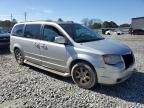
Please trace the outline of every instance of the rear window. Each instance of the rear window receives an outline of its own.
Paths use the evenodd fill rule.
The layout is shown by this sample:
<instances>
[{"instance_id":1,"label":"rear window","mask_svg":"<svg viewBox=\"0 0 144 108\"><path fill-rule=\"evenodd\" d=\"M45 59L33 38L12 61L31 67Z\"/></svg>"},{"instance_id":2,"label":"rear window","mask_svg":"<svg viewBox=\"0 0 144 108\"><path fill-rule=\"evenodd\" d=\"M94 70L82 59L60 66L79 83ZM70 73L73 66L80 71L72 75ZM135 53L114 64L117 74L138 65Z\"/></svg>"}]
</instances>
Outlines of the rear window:
<instances>
[{"instance_id":1,"label":"rear window","mask_svg":"<svg viewBox=\"0 0 144 108\"><path fill-rule=\"evenodd\" d=\"M15 36L21 36L19 37L23 36L23 30L24 24L19 24L21 25L16 25L12 31L12 35Z\"/></svg>"},{"instance_id":2,"label":"rear window","mask_svg":"<svg viewBox=\"0 0 144 108\"><path fill-rule=\"evenodd\" d=\"M26 25L24 33L24 37L29 38L35 39L39 39L40 37L40 33L41 25L39 24L29 24L27 25Z\"/></svg>"}]
</instances>

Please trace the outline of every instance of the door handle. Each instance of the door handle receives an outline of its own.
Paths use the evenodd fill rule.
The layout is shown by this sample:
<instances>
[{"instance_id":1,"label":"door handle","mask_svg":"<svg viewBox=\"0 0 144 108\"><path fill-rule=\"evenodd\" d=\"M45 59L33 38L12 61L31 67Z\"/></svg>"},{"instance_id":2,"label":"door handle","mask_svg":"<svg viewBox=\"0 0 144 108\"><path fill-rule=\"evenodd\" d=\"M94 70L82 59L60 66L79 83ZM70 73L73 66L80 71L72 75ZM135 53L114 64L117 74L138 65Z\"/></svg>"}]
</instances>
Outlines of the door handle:
<instances>
[{"instance_id":1,"label":"door handle","mask_svg":"<svg viewBox=\"0 0 144 108\"><path fill-rule=\"evenodd\" d=\"M36 43L35 44L35 48L36 46L39 50L40 48L40 44Z\"/></svg>"},{"instance_id":2,"label":"door handle","mask_svg":"<svg viewBox=\"0 0 144 108\"><path fill-rule=\"evenodd\" d=\"M44 43L41 47L46 50L48 50L48 48Z\"/></svg>"}]
</instances>

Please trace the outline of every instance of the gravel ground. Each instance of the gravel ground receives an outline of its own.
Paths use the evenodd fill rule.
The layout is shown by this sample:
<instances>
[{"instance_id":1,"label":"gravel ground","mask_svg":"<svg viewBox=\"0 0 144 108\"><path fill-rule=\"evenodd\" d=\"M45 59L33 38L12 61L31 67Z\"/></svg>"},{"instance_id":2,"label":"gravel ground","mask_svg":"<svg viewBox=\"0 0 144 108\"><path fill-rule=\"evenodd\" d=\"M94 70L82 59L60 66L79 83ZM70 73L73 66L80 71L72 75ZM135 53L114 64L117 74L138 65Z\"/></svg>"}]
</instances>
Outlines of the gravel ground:
<instances>
[{"instance_id":1,"label":"gravel ground","mask_svg":"<svg viewBox=\"0 0 144 108\"><path fill-rule=\"evenodd\" d=\"M120 40L121 42L126 44L133 49L136 59L136 66L137 70L132 76L132 77L125 82L114 86L102 85L98 85L94 88L90 90L86 90L78 87L74 83L71 78L66 78L53 74L47 72L27 65L23 66L18 65L13 57L9 52L9 51L4 49L0 49L0 108L54 108L69 108L76 107L87 108L85 107L92 108L96 107L101 108L107 107L122 108L144 108L144 36L130 36L105 36L108 38L112 38L116 40Z\"/></svg>"}]
</instances>

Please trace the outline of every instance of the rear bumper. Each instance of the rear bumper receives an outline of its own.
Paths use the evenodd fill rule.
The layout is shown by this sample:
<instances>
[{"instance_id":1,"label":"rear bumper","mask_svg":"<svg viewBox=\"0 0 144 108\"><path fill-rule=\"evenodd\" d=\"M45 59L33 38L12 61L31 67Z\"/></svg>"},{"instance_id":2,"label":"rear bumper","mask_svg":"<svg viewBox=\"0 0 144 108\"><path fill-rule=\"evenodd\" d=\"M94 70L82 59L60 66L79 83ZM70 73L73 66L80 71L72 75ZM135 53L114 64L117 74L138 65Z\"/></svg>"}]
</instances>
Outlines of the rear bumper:
<instances>
[{"instance_id":1,"label":"rear bumper","mask_svg":"<svg viewBox=\"0 0 144 108\"><path fill-rule=\"evenodd\" d=\"M115 84L120 83L128 79L132 74L134 70L134 65L128 68L129 69L123 70L117 69L117 70L110 68L105 68L97 69L98 83L105 84L113 84L111 85Z\"/></svg>"}]
</instances>

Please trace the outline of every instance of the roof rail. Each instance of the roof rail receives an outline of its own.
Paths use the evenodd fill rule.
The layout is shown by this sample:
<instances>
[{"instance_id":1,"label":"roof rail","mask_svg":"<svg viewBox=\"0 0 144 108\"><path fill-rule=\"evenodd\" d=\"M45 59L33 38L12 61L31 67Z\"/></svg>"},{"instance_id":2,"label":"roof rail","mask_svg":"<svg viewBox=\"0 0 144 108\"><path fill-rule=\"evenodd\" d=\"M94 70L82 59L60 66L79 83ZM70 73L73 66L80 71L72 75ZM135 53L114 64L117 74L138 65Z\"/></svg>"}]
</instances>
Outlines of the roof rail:
<instances>
[{"instance_id":1,"label":"roof rail","mask_svg":"<svg viewBox=\"0 0 144 108\"><path fill-rule=\"evenodd\" d=\"M62 23L74 23L74 21L61 21L63 22L59 21L47 20L36 20L34 21L30 21L18 22L20 23L33 22L49 22Z\"/></svg>"},{"instance_id":2,"label":"roof rail","mask_svg":"<svg viewBox=\"0 0 144 108\"><path fill-rule=\"evenodd\" d=\"M48 22L54 22L56 21L48 20L36 20L32 21L24 21L19 23L31 22L41 22L39 21Z\"/></svg>"}]
</instances>

